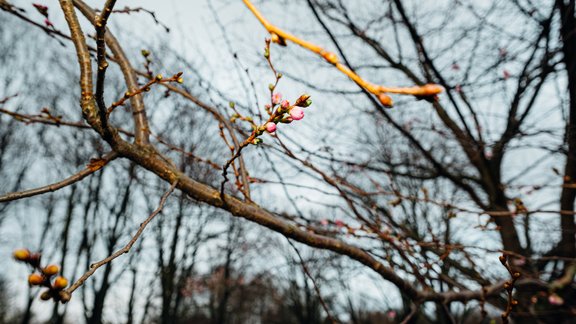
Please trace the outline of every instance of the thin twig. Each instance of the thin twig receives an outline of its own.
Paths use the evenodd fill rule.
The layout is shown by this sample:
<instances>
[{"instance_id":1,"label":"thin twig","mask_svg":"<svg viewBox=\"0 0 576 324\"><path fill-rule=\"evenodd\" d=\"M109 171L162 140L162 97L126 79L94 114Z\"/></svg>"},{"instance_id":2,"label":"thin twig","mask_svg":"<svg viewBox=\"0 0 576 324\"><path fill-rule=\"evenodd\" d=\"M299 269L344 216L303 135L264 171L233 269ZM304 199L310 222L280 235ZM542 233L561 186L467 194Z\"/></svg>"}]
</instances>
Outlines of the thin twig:
<instances>
[{"instance_id":1,"label":"thin twig","mask_svg":"<svg viewBox=\"0 0 576 324\"><path fill-rule=\"evenodd\" d=\"M52 184L37 188L23 191L10 193L0 196L0 203L12 201L30 197L50 192L53 192L78 182L99 170L111 161L115 159L117 156L116 152L111 152L98 159L93 159L85 169L63 180Z\"/></svg>"},{"instance_id":2,"label":"thin twig","mask_svg":"<svg viewBox=\"0 0 576 324\"><path fill-rule=\"evenodd\" d=\"M304 40L283 30L272 24L268 21L252 3L250 0L243 0L244 3L271 35L273 41L281 45L286 45L287 40L292 42L308 50L317 54L329 63L335 66L339 71L343 73L367 91L377 96L380 101L384 106L392 107L392 99L385 93L405 94L420 97L429 97L437 95L444 90L441 86L434 84L428 84L423 86L419 86L403 88L396 88L381 86L368 82L358 75L345 65L339 62L338 56L334 53L330 52L319 46Z\"/></svg>"},{"instance_id":3,"label":"thin twig","mask_svg":"<svg viewBox=\"0 0 576 324\"><path fill-rule=\"evenodd\" d=\"M127 6L126 6L122 9L117 9L112 11L115 13L122 13L129 14L133 12L139 13L140 12L144 12L150 15L157 25L158 25L162 26L165 30L166 32L170 32L170 28L159 20L156 16L155 12L152 11L142 7L131 8Z\"/></svg>"},{"instance_id":4,"label":"thin twig","mask_svg":"<svg viewBox=\"0 0 576 324\"><path fill-rule=\"evenodd\" d=\"M138 88L133 91L127 91L121 99L115 102L108 108L104 108L107 116L108 116L118 107L123 105L127 100L132 98L142 93L150 91L152 85L159 83L164 83L173 82L182 83L183 81L182 76L183 72L180 72L165 80L161 74L156 75L155 77L142 86Z\"/></svg>"},{"instance_id":5,"label":"thin twig","mask_svg":"<svg viewBox=\"0 0 576 324\"><path fill-rule=\"evenodd\" d=\"M312 282L316 293L319 300L327 315L329 321L333 323L338 323L331 314L328 307L326 303L322 297L320 290L315 280L309 271L307 266L306 265L304 260L296 246L291 242L289 238L286 237L287 240L291 247L293 248L297 255L300 261L300 264L303 270L306 275Z\"/></svg>"},{"instance_id":6,"label":"thin twig","mask_svg":"<svg viewBox=\"0 0 576 324\"><path fill-rule=\"evenodd\" d=\"M106 45L105 41L106 25L115 4L117 0L107 0L101 13L97 18L95 26L96 32L97 60L97 74L95 100L98 106L100 120L104 133L104 138L109 138L111 135L108 126L108 118L106 106L104 98L104 87L106 71L108 67L108 63L106 57Z\"/></svg>"},{"instance_id":7,"label":"thin twig","mask_svg":"<svg viewBox=\"0 0 576 324\"><path fill-rule=\"evenodd\" d=\"M498 258L502 264L507 270L510 274L511 280L504 283L504 288L507 294L507 303L506 310L501 314L502 322L504 324L509 324L509 317L511 313L518 304L518 300L514 299L513 294L514 286L517 280L521 277L521 273L517 271L513 270L509 263L509 258L507 254L504 254Z\"/></svg>"},{"instance_id":8,"label":"thin twig","mask_svg":"<svg viewBox=\"0 0 576 324\"><path fill-rule=\"evenodd\" d=\"M413 303L411 311L407 316L401 323L401 324L405 324L409 323L411 319L415 316L419 308L419 305Z\"/></svg>"},{"instance_id":9,"label":"thin twig","mask_svg":"<svg viewBox=\"0 0 576 324\"><path fill-rule=\"evenodd\" d=\"M177 185L179 181L174 181L169 189L161 198L157 209L152 212L145 221L141 223L138 230L127 244L122 248L111 255L98 262L91 264L90 269L83 275L71 286L64 291L70 295L68 297L78 288L83 285L84 282L95 273L97 269L106 264L112 261L120 256L129 252L132 247L136 242L143 232L148 224L153 220L155 216L159 214L162 210L164 206L169 195L173 192ZM62 300L63 303L66 303L69 299L67 300Z\"/></svg>"},{"instance_id":10,"label":"thin twig","mask_svg":"<svg viewBox=\"0 0 576 324\"><path fill-rule=\"evenodd\" d=\"M36 123L41 124L59 127L64 126L82 129L92 129L92 127L87 124L83 121L70 121L62 120L61 116L45 115L40 114L38 115L23 114L15 112L0 108L0 114L4 114L10 116L15 120L23 123L27 125ZM134 133L125 130L120 128L115 129L120 133L121 133L130 137L134 137Z\"/></svg>"}]
</instances>

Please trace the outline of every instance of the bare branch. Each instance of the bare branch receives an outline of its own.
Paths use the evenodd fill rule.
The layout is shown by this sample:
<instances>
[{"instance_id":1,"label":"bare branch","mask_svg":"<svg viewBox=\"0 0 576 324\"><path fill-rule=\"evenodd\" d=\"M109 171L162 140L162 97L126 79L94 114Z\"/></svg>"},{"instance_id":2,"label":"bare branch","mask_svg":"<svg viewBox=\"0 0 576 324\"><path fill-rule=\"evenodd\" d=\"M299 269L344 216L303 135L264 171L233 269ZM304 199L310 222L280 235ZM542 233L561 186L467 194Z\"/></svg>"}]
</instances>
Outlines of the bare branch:
<instances>
[{"instance_id":1,"label":"bare branch","mask_svg":"<svg viewBox=\"0 0 576 324\"><path fill-rule=\"evenodd\" d=\"M174 181L169 189L161 198L157 209L152 212L145 221L141 223L139 228L129 242L122 248L111 255L91 265L89 270L80 277L77 281L64 291L67 295L68 299L62 298L62 302L65 303L70 299L72 293L81 286L82 286L84 282L94 274L98 268L112 261L120 256L129 252L132 247L137 241L147 226L154 218L157 215L162 211L167 199L177 186L178 181Z\"/></svg>"},{"instance_id":2,"label":"bare branch","mask_svg":"<svg viewBox=\"0 0 576 324\"><path fill-rule=\"evenodd\" d=\"M118 155L114 152L111 152L98 159L93 159L84 170L81 171L64 180L45 186L24 191L10 193L0 196L0 203L13 201L59 190L76 183L82 180L88 176L98 171L111 161L115 159Z\"/></svg>"},{"instance_id":3,"label":"bare branch","mask_svg":"<svg viewBox=\"0 0 576 324\"><path fill-rule=\"evenodd\" d=\"M396 88L381 86L366 81L345 65L340 63L336 54L328 51L319 46L304 40L281 29L270 23L249 0L243 0L244 3L271 35L272 41L281 45L286 45L286 40L292 41L306 49L315 53L322 57L329 63L333 65L341 72L347 76L367 91L375 95L384 106L391 107L393 103L391 98L386 93L390 93L412 95L419 97L429 97L434 96L442 92L443 88L434 84L430 84L422 86L417 86L409 88Z\"/></svg>"}]
</instances>

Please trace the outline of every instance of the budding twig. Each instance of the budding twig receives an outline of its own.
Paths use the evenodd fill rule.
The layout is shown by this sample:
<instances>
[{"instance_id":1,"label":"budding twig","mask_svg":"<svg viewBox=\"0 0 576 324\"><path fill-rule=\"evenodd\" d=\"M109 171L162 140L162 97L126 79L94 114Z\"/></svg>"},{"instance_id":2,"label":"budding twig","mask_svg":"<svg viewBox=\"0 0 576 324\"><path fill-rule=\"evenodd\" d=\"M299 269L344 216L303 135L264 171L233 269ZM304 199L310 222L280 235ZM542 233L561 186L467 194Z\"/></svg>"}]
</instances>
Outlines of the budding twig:
<instances>
[{"instance_id":1,"label":"budding twig","mask_svg":"<svg viewBox=\"0 0 576 324\"><path fill-rule=\"evenodd\" d=\"M271 35L272 41L281 45L286 45L286 41L290 41L304 48L317 54L329 63L333 65L339 70L367 91L375 95L384 106L388 107L392 107L393 103L391 98L386 94L389 93L411 95L418 97L432 97L442 92L444 88L435 84L427 84L422 86L406 87L387 87L374 84L365 80L354 72L347 66L339 62L338 56L334 53L330 52L319 46L304 40L281 29L270 23L252 3L250 0L243 0L244 3Z\"/></svg>"},{"instance_id":2,"label":"budding twig","mask_svg":"<svg viewBox=\"0 0 576 324\"><path fill-rule=\"evenodd\" d=\"M101 14L97 17L95 26L96 30L97 58L97 74L95 98L98 108L98 112L105 138L110 138L111 136L110 130L108 124L108 116L104 99L104 89L105 77L108 64L106 57L106 45L105 41L106 25L115 4L117 0L107 0Z\"/></svg>"},{"instance_id":3,"label":"budding twig","mask_svg":"<svg viewBox=\"0 0 576 324\"><path fill-rule=\"evenodd\" d=\"M513 292L514 286L517 280L521 277L521 273L513 270L508 262L508 254L504 254L499 257L499 259L502 264L507 270L511 276L511 280L504 283L504 288L507 293L507 303L506 310L501 314L503 324L509 324L509 314L513 311L514 307L518 305L518 300L513 298Z\"/></svg>"},{"instance_id":4,"label":"budding twig","mask_svg":"<svg viewBox=\"0 0 576 324\"><path fill-rule=\"evenodd\" d=\"M182 83L183 81L182 76L183 72L179 72L170 78L164 80L163 75L159 74L141 87L132 92L129 91L124 94L123 98L113 103L107 110L107 114L108 116L113 112L115 108L122 105L129 99L141 93L150 91L152 85L159 83L164 83L173 82Z\"/></svg>"}]
</instances>

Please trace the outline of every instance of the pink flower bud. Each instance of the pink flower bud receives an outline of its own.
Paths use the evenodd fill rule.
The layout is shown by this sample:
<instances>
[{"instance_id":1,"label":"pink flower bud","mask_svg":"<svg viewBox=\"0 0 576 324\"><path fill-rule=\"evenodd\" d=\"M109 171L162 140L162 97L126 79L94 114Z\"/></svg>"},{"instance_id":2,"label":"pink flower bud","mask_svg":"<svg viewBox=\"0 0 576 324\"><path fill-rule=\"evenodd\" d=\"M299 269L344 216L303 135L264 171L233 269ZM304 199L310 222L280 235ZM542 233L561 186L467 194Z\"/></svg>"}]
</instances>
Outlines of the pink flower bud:
<instances>
[{"instance_id":1,"label":"pink flower bud","mask_svg":"<svg viewBox=\"0 0 576 324\"><path fill-rule=\"evenodd\" d=\"M290 115L293 120L301 120L304 116L304 112L302 108L296 106L291 109L289 113Z\"/></svg>"},{"instance_id":2,"label":"pink flower bud","mask_svg":"<svg viewBox=\"0 0 576 324\"><path fill-rule=\"evenodd\" d=\"M549 295L548 300L551 305L553 305L560 306L564 304L564 302L563 298L556 294L557 293L552 293L554 294Z\"/></svg>"},{"instance_id":3,"label":"pink flower bud","mask_svg":"<svg viewBox=\"0 0 576 324\"><path fill-rule=\"evenodd\" d=\"M277 128L276 124L272 122L267 122L269 123L266 123L265 127L267 132L271 133L275 132Z\"/></svg>"},{"instance_id":4,"label":"pink flower bud","mask_svg":"<svg viewBox=\"0 0 576 324\"><path fill-rule=\"evenodd\" d=\"M284 99L281 103L281 107L284 109L287 109L290 105L289 101L285 100Z\"/></svg>"},{"instance_id":5,"label":"pink flower bud","mask_svg":"<svg viewBox=\"0 0 576 324\"><path fill-rule=\"evenodd\" d=\"M274 105L279 104L282 100L282 94L280 93L274 93L272 97L272 102Z\"/></svg>"},{"instance_id":6,"label":"pink flower bud","mask_svg":"<svg viewBox=\"0 0 576 324\"><path fill-rule=\"evenodd\" d=\"M48 19L46 18L44 21L45 25L48 27L53 27L53 26L52 22Z\"/></svg>"}]
</instances>

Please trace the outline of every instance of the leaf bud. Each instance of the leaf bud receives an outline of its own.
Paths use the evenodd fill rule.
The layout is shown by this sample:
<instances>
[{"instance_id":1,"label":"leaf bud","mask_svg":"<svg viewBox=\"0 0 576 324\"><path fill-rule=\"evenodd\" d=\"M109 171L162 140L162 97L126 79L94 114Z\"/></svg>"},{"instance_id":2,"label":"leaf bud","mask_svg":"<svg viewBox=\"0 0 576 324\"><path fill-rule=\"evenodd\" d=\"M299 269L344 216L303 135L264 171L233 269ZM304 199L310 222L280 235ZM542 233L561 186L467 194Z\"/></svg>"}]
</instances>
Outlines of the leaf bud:
<instances>
[{"instance_id":1,"label":"leaf bud","mask_svg":"<svg viewBox=\"0 0 576 324\"><path fill-rule=\"evenodd\" d=\"M40 296L41 299L45 301L50 300L52 298L52 294L50 290L47 290L43 292Z\"/></svg>"}]
</instances>

